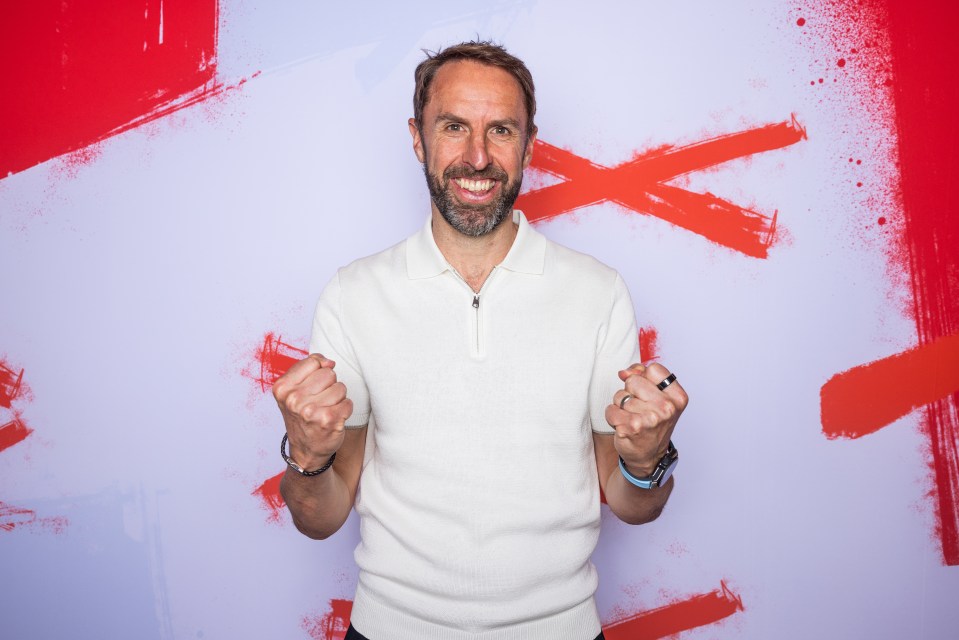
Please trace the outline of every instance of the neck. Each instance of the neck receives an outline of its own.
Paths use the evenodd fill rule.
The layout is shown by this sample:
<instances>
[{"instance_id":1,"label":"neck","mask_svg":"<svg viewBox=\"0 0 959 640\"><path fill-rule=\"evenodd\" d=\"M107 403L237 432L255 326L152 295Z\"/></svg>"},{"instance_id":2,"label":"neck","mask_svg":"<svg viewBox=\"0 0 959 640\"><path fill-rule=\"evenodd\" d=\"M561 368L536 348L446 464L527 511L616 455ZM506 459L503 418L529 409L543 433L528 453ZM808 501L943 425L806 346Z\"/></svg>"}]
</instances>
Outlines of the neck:
<instances>
[{"instance_id":1,"label":"neck","mask_svg":"<svg viewBox=\"0 0 959 640\"><path fill-rule=\"evenodd\" d=\"M490 233L479 237L466 236L452 228L434 207L432 218L432 233L437 246L447 261L466 281L473 291L478 292L494 267L504 259L509 251L518 232L518 227L509 216Z\"/></svg>"}]
</instances>

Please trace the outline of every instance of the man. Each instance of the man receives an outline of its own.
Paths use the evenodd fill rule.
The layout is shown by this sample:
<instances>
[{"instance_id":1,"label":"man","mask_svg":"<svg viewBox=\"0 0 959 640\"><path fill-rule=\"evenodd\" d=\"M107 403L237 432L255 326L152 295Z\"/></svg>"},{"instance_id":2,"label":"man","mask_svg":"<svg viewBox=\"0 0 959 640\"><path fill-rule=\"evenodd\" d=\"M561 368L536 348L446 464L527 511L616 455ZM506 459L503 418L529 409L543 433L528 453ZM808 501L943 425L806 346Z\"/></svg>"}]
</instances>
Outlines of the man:
<instances>
[{"instance_id":1,"label":"man","mask_svg":"<svg viewBox=\"0 0 959 640\"><path fill-rule=\"evenodd\" d=\"M356 502L362 538L355 555L360 572L348 640L555 638L585 640L603 637L593 598L598 580L589 559L599 535L599 487L613 513L628 523L643 523L658 517L671 491L676 455L669 439L688 398L674 376L660 364L624 366L639 359L632 304L620 275L595 260L545 240L513 206L536 139L534 84L524 64L496 44L464 43L428 56L417 68L413 118L408 121L415 152L424 169L433 204L425 229L398 245L339 270L317 303L310 356L294 365L273 387L290 442L281 490L298 529L312 538L326 538L340 528Z\"/></svg>"}]
</instances>

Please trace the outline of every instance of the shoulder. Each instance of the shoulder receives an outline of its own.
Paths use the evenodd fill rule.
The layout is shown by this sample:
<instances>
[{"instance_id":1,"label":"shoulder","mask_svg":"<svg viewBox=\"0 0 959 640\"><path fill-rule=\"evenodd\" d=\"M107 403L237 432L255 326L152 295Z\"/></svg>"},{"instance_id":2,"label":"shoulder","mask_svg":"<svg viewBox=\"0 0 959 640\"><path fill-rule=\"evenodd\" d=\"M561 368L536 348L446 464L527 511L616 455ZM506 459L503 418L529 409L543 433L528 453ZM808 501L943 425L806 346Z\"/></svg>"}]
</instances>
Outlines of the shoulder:
<instances>
[{"instance_id":1,"label":"shoulder","mask_svg":"<svg viewBox=\"0 0 959 640\"><path fill-rule=\"evenodd\" d=\"M618 281L622 281L617 271L591 255L574 250L546 238L545 272L567 281L580 282L590 286L614 287Z\"/></svg>"},{"instance_id":2,"label":"shoulder","mask_svg":"<svg viewBox=\"0 0 959 640\"><path fill-rule=\"evenodd\" d=\"M374 254L359 258L338 269L337 277L342 285L351 284L362 284L366 282L380 280L401 268L405 269L405 249L407 241L405 239L388 248Z\"/></svg>"}]
</instances>

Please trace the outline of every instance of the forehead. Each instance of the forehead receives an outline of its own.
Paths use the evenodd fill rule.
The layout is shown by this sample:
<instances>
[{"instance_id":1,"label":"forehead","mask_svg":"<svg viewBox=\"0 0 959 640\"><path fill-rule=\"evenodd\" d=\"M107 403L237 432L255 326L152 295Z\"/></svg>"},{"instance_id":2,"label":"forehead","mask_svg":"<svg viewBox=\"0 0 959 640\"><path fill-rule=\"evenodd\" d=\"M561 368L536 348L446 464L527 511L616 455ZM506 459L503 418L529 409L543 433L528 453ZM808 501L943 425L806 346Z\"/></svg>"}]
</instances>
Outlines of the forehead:
<instances>
[{"instance_id":1,"label":"forehead","mask_svg":"<svg viewBox=\"0 0 959 640\"><path fill-rule=\"evenodd\" d=\"M436 73L430 87L424 113L426 120L434 118L439 114L451 113L464 116L484 114L496 118L512 118L520 122L526 122L525 104L522 89L517 79L510 73L500 68L470 60L459 60L444 64Z\"/></svg>"}]
</instances>

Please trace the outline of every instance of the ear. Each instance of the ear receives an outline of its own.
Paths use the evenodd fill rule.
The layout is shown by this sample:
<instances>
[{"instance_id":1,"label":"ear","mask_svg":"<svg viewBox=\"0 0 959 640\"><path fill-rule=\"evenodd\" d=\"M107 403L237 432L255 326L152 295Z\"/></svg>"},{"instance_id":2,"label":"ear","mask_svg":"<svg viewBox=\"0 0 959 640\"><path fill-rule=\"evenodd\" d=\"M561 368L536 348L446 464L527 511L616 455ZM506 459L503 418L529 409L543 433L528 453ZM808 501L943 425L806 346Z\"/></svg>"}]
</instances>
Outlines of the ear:
<instances>
[{"instance_id":1,"label":"ear","mask_svg":"<svg viewBox=\"0 0 959 640\"><path fill-rule=\"evenodd\" d=\"M417 126L414 118L409 118L408 123L410 133L413 139L413 149L420 163L425 163L425 154L423 148L423 142L421 134Z\"/></svg>"},{"instance_id":2,"label":"ear","mask_svg":"<svg viewBox=\"0 0 959 640\"><path fill-rule=\"evenodd\" d=\"M538 132L538 128L534 125L530 134L524 151L523 164L524 169L528 167L532 158L534 145Z\"/></svg>"}]
</instances>

